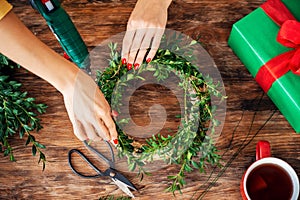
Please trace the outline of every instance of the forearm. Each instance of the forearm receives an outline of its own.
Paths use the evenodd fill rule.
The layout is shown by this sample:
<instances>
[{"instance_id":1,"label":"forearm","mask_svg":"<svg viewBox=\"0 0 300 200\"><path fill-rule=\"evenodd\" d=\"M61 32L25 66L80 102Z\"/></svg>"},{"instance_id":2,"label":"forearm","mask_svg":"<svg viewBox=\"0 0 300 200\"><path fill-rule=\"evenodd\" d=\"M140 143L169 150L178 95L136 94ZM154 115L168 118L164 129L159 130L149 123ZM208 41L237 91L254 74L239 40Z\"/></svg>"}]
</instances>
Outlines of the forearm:
<instances>
[{"instance_id":1,"label":"forearm","mask_svg":"<svg viewBox=\"0 0 300 200\"><path fill-rule=\"evenodd\" d=\"M51 84L62 93L65 90L74 83L75 78L79 69L73 64L68 61L61 56L60 56L43 43L35 36L26 27L17 17L11 10L0 22L0 35L1 39L0 48L0 52L33 73L47 81Z\"/></svg>"},{"instance_id":2,"label":"forearm","mask_svg":"<svg viewBox=\"0 0 300 200\"><path fill-rule=\"evenodd\" d=\"M158 6L162 8L167 9L171 3L173 1L171 0L138 0L136 4L137 8L138 7L140 3L141 5L145 4L145 2L152 4L152 6Z\"/></svg>"},{"instance_id":3,"label":"forearm","mask_svg":"<svg viewBox=\"0 0 300 200\"><path fill-rule=\"evenodd\" d=\"M82 71L75 65L68 61L58 54L53 51L43 43L28 30L13 12L9 12L5 17L0 20L0 36L1 40L0 47L0 52L30 71L47 81L59 90L63 95L66 108L76 136L82 141L87 139L96 140L100 137L106 140L115 140L118 136L114 122L111 117L111 109L104 96L93 79Z\"/></svg>"}]
</instances>

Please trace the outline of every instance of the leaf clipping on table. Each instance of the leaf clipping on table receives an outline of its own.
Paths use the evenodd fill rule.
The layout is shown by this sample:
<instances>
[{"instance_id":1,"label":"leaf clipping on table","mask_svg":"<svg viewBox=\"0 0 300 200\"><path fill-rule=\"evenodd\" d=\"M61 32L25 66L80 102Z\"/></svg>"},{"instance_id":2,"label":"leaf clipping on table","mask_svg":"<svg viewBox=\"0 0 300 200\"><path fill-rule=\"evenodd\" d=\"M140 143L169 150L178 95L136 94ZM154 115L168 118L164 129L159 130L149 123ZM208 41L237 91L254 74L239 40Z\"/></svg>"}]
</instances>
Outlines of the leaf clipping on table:
<instances>
[{"instance_id":1,"label":"leaf clipping on table","mask_svg":"<svg viewBox=\"0 0 300 200\"><path fill-rule=\"evenodd\" d=\"M46 160L45 156L41 150L45 148L45 146L36 141L34 136L32 134L33 131L39 131L42 127L40 120L37 116L37 113L41 114L44 113L47 106L44 104L39 104L35 103L35 98L29 97L27 96L27 92L20 89L22 84L12 79L9 71L19 67L19 65L13 62L4 56L5 55L0 54L0 124L1 122L0 131L0 150L3 152L4 156L9 156L10 161L15 161L15 158L13 154L13 148L7 140L18 134L20 138L27 136L26 145L32 144L32 155L35 156L38 152L40 156L39 162L42 161L43 163L43 169L45 168L45 164Z\"/></svg>"}]
</instances>

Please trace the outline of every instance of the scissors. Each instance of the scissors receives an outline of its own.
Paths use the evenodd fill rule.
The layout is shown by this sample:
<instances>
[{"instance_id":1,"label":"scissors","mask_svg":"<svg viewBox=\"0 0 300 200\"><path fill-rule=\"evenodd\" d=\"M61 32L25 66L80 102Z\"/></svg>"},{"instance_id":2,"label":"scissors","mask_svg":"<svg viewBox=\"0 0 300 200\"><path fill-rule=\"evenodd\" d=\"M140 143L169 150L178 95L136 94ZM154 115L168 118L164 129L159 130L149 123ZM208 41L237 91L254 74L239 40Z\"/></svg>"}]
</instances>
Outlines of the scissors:
<instances>
[{"instance_id":1,"label":"scissors","mask_svg":"<svg viewBox=\"0 0 300 200\"><path fill-rule=\"evenodd\" d=\"M69 151L68 156L68 162L70 167L75 174L81 177L86 178L96 178L105 176L110 177L115 184L126 194L132 198L134 198L134 196L130 190L131 189L137 192L137 188L124 176L116 170L114 169L115 167L115 162L114 153L112 148L109 142L105 141L105 142L109 148L111 156L111 160L106 157L94 148L93 147L89 145L87 141L84 141L85 146L90 150L93 152L108 164L110 166L104 172L97 168L82 152L76 149L73 149ZM72 154L75 154L73 153L77 153L84 161L88 163L89 166L97 172L97 174L95 175L84 175L78 172L74 167L72 163Z\"/></svg>"}]
</instances>

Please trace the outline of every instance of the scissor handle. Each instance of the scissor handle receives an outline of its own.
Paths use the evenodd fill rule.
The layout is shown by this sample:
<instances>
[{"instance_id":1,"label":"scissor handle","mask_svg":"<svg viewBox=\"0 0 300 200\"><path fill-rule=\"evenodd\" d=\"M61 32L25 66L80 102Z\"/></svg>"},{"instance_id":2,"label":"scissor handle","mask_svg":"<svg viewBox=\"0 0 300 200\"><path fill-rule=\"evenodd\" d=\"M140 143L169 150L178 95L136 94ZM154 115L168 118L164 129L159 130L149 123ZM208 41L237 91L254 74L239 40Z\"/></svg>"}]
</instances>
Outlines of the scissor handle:
<instances>
[{"instance_id":1,"label":"scissor handle","mask_svg":"<svg viewBox=\"0 0 300 200\"><path fill-rule=\"evenodd\" d=\"M69 165L73 172L77 175L83 178L96 178L102 176L106 176L110 177L119 188L129 196L135 198L129 189L130 188L134 190L138 189L125 177L113 168L114 164L114 153L112 148L110 144L106 141L105 140L106 143L109 147L111 153L112 159L112 160L107 159L107 158L87 143L87 141L84 141L84 143L87 147L89 149L92 151L110 165L110 166L104 173L100 170L94 165L92 163L82 152L76 149L73 149L69 151L68 155L68 159ZM73 153L77 153L84 161L88 163L90 167L94 169L97 173L96 175L84 175L77 171L74 167L72 163L72 155Z\"/></svg>"},{"instance_id":2,"label":"scissor handle","mask_svg":"<svg viewBox=\"0 0 300 200\"><path fill-rule=\"evenodd\" d=\"M96 178L101 176L105 176L103 172L101 171L94 165L92 163L82 152L76 149L73 149L69 151L68 156L68 162L71 169L75 174L83 178ZM72 163L72 155L73 153L77 153L85 162L89 164L90 167L94 169L97 173L96 175L84 175L77 171L74 167Z\"/></svg>"},{"instance_id":3,"label":"scissor handle","mask_svg":"<svg viewBox=\"0 0 300 200\"><path fill-rule=\"evenodd\" d=\"M106 162L111 168L115 168L114 164L115 162L114 153L112 148L109 142L107 141L105 141L105 142L109 148L111 156L111 160L107 158L102 154L94 148L88 144L89 143L85 140L84 142L85 146L98 156Z\"/></svg>"}]
</instances>

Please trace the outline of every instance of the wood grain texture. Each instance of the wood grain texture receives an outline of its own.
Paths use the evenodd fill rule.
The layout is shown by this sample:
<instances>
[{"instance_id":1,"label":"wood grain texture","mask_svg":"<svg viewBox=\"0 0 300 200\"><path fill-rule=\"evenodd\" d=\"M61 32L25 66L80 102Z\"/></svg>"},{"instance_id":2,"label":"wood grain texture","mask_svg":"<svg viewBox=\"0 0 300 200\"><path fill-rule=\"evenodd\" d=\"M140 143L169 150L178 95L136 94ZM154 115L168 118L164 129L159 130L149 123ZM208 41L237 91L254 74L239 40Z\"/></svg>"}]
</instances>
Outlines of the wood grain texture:
<instances>
[{"instance_id":1,"label":"wood grain texture","mask_svg":"<svg viewBox=\"0 0 300 200\"><path fill-rule=\"evenodd\" d=\"M245 170L254 160L256 142L262 139L270 141L272 148L272 154L289 162L300 176L300 135L295 134L293 130L271 101L262 91L246 69L228 46L227 41L232 24L259 6L264 1L260 0L183 0L174 2L170 5L167 28L179 31L200 41L214 60L222 76L228 97L227 102L227 113L223 131L217 142L218 149L223 157L222 162L225 168L208 168L206 174L200 174L196 171L187 175L187 186L182 190L183 194L178 194L174 197L169 193L165 193L164 189L171 183L165 177L175 173L178 167L174 166L168 166L158 170L151 176L146 176L141 183L134 173L124 173L137 187L140 191L135 193L136 199L199 199L241 199L239 191L240 180ZM19 69L13 76L23 83L23 89L28 91L30 96L35 97L37 102L46 103L48 107L46 114L40 116L44 127L36 136L37 140L47 147L45 151L48 162L43 173L41 165L36 164L39 159L31 156L31 149L25 146L25 140L17 139L12 140L17 161L11 162L1 155L0 164L0 199L97 199L102 196L111 195L120 196L124 194L108 179L87 180L74 175L68 166L67 159L68 151L73 148L78 148L87 153L81 142L73 135L71 124L68 119L61 94L54 89L51 85L23 69ZM90 50L106 39L125 30L127 21L135 4L134 0L98 0L64 0L62 4L73 20ZM14 6L14 11L35 35L57 52L62 53L60 46L39 14L33 10L26 0L11 1ZM145 116L140 116L138 110L133 108L133 115L138 119ZM263 127L263 123L271 116L270 121ZM213 180L220 176L213 185ZM139 92L143 95L143 87ZM251 128L251 120L255 121ZM171 127L177 124L170 123ZM140 98L136 98L137 104Z\"/></svg>"}]
</instances>

